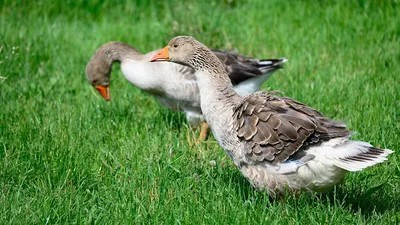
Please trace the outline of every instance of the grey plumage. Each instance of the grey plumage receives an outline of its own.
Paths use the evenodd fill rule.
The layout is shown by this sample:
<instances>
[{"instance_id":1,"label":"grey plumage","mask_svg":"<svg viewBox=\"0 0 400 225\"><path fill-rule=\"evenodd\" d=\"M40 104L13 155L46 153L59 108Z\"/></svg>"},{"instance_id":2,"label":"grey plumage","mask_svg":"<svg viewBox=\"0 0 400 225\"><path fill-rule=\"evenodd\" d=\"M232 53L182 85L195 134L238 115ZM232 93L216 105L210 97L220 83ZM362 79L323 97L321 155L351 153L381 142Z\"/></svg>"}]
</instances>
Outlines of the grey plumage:
<instances>
[{"instance_id":1,"label":"grey plumage","mask_svg":"<svg viewBox=\"0 0 400 225\"><path fill-rule=\"evenodd\" d=\"M243 98L242 103L238 104L235 110L234 118L237 122L237 127L238 137L242 140L248 142L250 147L247 149L246 156L255 161L267 161L273 164L282 163L299 150L302 146L306 145L310 147L333 138L340 137L347 137L351 132L347 130L344 125L326 118L319 112L305 105L287 97L282 98L266 92L257 92Z\"/></svg>"},{"instance_id":2,"label":"grey plumage","mask_svg":"<svg viewBox=\"0 0 400 225\"><path fill-rule=\"evenodd\" d=\"M207 121L211 127L216 138L221 146L252 185L261 190L267 190L271 195L287 189L291 190L306 189L316 191L325 191L342 180L346 171L357 171L387 160L387 156L393 152L388 149L379 149L365 142L348 140L352 133L346 129L345 124L328 118L316 110L302 103L287 97L281 97L272 92L258 92L242 97L235 92L228 78L227 73L215 54L204 45L191 37L185 36L179 36L172 39L169 43L169 60L195 68L201 96L201 107Z\"/></svg>"}]
</instances>

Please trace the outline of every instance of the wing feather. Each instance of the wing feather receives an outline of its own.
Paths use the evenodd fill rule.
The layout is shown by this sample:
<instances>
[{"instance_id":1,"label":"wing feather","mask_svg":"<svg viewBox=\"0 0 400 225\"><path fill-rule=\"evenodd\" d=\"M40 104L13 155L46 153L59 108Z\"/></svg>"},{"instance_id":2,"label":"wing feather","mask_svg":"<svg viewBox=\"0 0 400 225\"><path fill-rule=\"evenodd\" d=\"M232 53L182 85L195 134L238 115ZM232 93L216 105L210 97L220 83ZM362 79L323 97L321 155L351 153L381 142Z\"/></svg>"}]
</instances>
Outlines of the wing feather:
<instances>
[{"instance_id":1,"label":"wing feather","mask_svg":"<svg viewBox=\"0 0 400 225\"><path fill-rule=\"evenodd\" d=\"M246 142L244 146L249 146L244 150L246 157L256 162L268 162L274 164L283 162L296 152L307 146L319 144L323 141L336 137L341 137L349 135L350 133L343 124L325 117L318 111L306 105L289 98L276 96L271 93L261 92L257 92L244 98L237 108L234 115L237 122L238 137L242 142Z\"/></svg>"}]
</instances>

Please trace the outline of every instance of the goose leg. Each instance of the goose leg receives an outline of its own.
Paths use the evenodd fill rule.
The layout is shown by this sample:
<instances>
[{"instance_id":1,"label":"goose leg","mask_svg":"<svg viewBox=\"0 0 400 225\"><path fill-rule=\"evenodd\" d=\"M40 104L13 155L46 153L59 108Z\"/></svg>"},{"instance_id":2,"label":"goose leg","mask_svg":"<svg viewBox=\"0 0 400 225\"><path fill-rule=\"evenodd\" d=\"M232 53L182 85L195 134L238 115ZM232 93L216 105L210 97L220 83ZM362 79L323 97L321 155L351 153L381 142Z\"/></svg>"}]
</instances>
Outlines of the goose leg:
<instances>
[{"instance_id":1,"label":"goose leg","mask_svg":"<svg viewBox=\"0 0 400 225\"><path fill-rule=\"evenodd\" d=\"M200 135L198 139L196 141L195 139L195 144L199 144L201 141L205 141L207 137L209 127L205 120L201 112L186 110L185 109L186 118L192 128L197 129L200 127Z\"/></svg>"},{"instance_id":2,"label":"goose leg","mask_svg":"<svg viewBox=\"0 0 400 225\"><path fill-rule=\"evenodd\" d=\"M209 128L208 123L204 122L201 125L200 132L199 141L204 141L206 140Z\"/></svg>"}]
</instances>

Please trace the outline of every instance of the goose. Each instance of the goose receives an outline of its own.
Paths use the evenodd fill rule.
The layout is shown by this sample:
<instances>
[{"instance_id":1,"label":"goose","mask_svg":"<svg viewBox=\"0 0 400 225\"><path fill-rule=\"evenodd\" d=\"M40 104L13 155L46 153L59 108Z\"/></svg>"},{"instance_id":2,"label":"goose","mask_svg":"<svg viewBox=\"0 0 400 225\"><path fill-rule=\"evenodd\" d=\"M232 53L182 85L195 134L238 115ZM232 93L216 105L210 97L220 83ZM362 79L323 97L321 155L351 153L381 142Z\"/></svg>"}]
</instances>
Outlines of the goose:
<instances>
[{"instance_id":1,"label":"goose","mask_svg":"<svg viewBox=\"0 0 400 225\"><path fill-rule=\"evenodd\" d=\"M223 66L214 53L203 44L190 36L179 36L172 39L167 46L154 56L150 61L169 61L194 68L201 97L201 108L204 116L219 144L231 158L241 173L256 189L266 191L269 195L284 194L286 190L294 192L301 190L307 190L311 192L325 192L343 179L346 172L358 171L384 161L394 151L387 149L382 149L372 146L370 143L348 139L353 133L347 129L345 124L328 118L318 111L302 103L288 97L280 97L276 91L268 92L259 91L242 97L235 91Z\"/></svg>"},{"instance_id":2,"label":"goose","mask_svg":"<svg viewBox=\"0 0 400 225\"><path fill-rule=\"evenodd\" d=\"M192 68L174 63L150 63L149 59L156 54L159 50L155 50L145 54L142 54L133 47L125 43L119 42L110 42L101 46L91 58L86 67L86 77L90 84L97 89L107 102L111 99L109 86L112 67L114 62L120 62L122 72L125 77L131 84L155 97L161 104L169 109L176 111L183 111L190 125L194 127L201 126L200 140L204 140L206 136L208 127L204 120L200 107L200 97L197 82ZM224 64L224 69L227 71L236 91L242 95L246 95L259 90L263 83L277 70L281 68L283 63L287 61L286 58L259 60L236 54L215 50L213 51Z\"/></svg>"}]
</instances>

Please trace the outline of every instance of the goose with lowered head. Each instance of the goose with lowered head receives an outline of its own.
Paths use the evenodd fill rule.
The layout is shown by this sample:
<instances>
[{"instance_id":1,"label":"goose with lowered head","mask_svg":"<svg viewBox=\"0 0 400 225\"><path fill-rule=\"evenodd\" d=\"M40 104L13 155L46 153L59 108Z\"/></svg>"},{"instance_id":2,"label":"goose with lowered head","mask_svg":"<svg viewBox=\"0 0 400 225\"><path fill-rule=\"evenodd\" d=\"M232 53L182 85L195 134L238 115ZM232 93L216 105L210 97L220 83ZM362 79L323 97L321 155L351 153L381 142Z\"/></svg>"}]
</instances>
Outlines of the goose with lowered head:
<instances>
[{"instance_id":1,"label":"goose with lowered head","mask_svg":"<svg viewBox=\"0 0 400 225\"><path fill-rule=\"evenodd\" d=\"M159 50L152 51L144 55L130 45L120 42L110 42L103 45L97 50L88 63L86 67L86 75L88 80L99 92L106 100L110 100L110 76L113 63L120 62L122 73L128 81L138 88L154 96L163 106L176 111L183 111L190 125L195 126L199 126L204 120L200 107L200 98L199 91L193 68L173 63L150 63L149 59L156 54ZM242 95L246 95L259 90L263 83L277 70L281 68L286 59L273 59L259 60L242 56L237 54L214 50L213 52L224 65L224 70L227 71L236 91ZM206 129L202 129L200 139L205 139Z\"/></svg>"}]
</instances>

